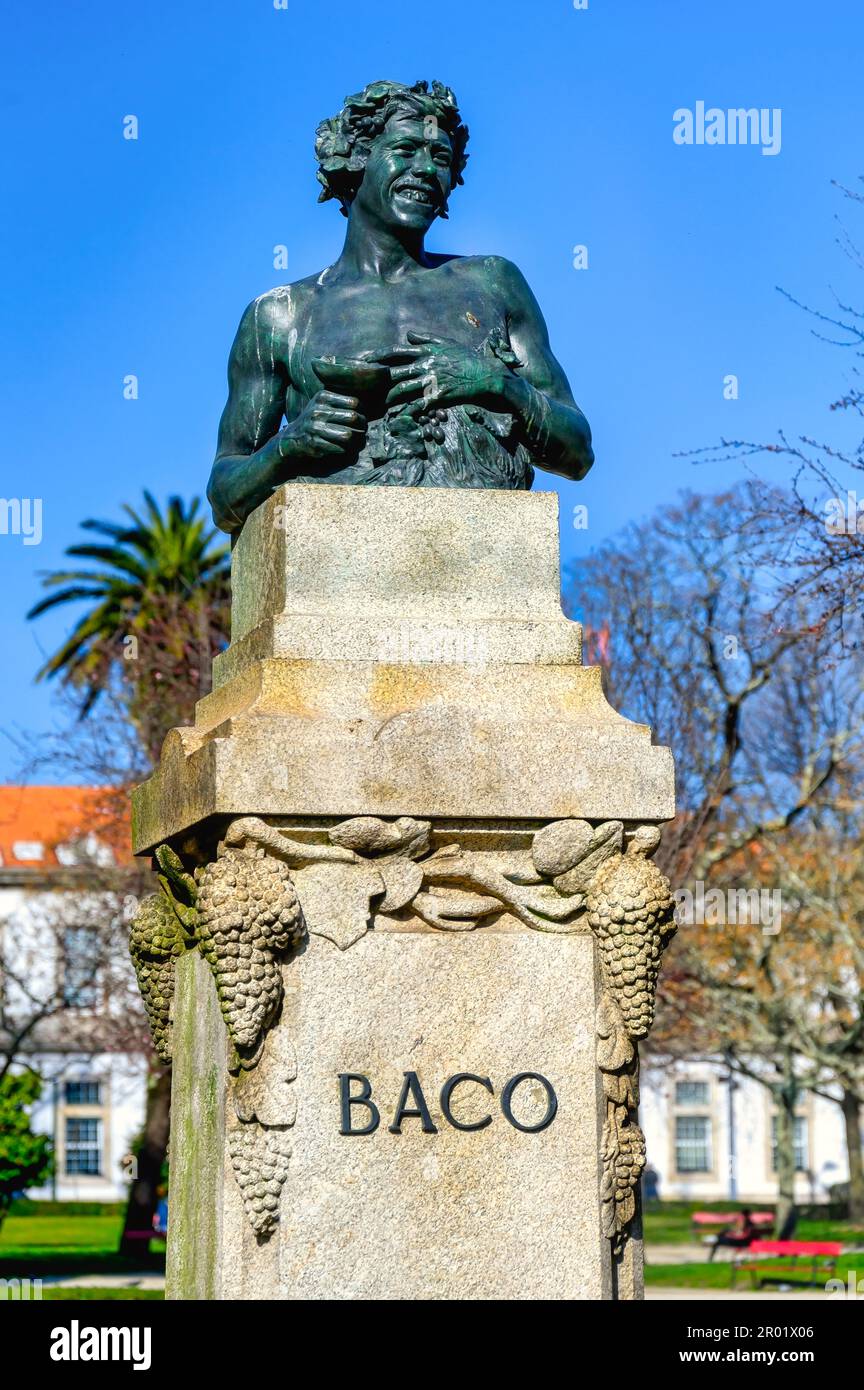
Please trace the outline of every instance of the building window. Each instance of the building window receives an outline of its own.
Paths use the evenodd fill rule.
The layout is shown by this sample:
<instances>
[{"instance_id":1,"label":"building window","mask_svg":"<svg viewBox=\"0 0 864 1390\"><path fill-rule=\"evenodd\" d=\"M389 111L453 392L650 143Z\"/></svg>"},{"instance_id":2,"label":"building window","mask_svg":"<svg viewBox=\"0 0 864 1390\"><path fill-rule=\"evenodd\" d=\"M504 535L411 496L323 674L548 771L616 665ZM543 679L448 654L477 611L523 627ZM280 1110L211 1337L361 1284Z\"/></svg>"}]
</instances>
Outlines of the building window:
<instances>
[{"instance_id":1,"label":"building window","mask_svg":"<svg viewBox=\"0 0 864 1390\"><path fill-rule=\"evenodd\" d=\"M44 858L44 846L41 842L33 841L14 841L12 848L13 855L16 860L23 862L41 862Z\"/></svg>"},{"instance_id":2,"label":"building window","mask_svg":"<svg viewBox=\"0 0 864 1390\"><path fill-rule=\"evenodd\" d=\"M101 1104L101 1083L97 1080L74 1080L65 1082L65 1104L70 1105L92 1105L97 1106Z\"/></svg>"},{"instance_id":3,"label":"building window","mask_svg":"<svg viewBox=\"0 0 864 1390\"><path fill-rule=\"evenodd\" d=\"M712 1167L711 1152L711 1119L707 1116L688 1115L675 1117L675 1161L677 1173L709 1173Z\"/></svg>"},{"instance_id":4,"label":"building window","mask_svg":"<svg viewBox=\"0 0 864 1390\"><path fill-rule=\"evenodd\" d=\"M686 1080L676 1082L675 1089L675 1103L680 1106L684 1105L709 1106L709 1083L705 1081L698 1081Z\"/></svg>"},{"instance_id":5,"label":"building window","mask_svg":"<svg viewBox=\"0 0 864 1390\"><path fill-rule=\"evenodd\" d=\"M96 977L101 946L99 933L96 929L85 926L68 927L63 935L63 1000L68 1007L95 1008L99 1003L99 989Z\"/></svg>"},{"instance_id":6,"label":"building window","mask_svg":"<svg viewBox=\"0 0 864 1390\"><path fill-rule=\"evenodd\" d=\"M794 1134L795 1168L797 1172L808 1172L809 1166L808 1117L798 1114L794 1118ZM771 1115L771 1166L773 1172L777 1173L777 1115Z\"/></svg>"},{"instance_id":7,"label":"building window","mask_svg":"<svg viewBox=\"0 0 864 1390\"><path fill-rule=\"evenodd\" d=\"M65 1171L67 1175L83 1175L100 1176L102 1171L101 1121L97 1118L67 1117L65 1124Z\"/></svg>"}]
</instances>

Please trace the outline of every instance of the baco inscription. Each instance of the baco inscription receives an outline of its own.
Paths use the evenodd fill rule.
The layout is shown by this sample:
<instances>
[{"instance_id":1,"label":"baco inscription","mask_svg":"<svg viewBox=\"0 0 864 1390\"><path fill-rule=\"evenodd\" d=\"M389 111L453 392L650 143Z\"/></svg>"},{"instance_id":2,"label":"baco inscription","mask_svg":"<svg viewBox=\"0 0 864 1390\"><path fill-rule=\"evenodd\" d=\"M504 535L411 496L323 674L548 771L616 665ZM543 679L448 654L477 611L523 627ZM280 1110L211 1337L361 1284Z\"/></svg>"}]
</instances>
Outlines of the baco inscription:
<instances>
[{"instance_id":1,"label":"baco inscription","mask_svg":"<svg viewBox=\"0 0 864 1390\"><path fill-rule=\"evenodd\" d=\"M558 1099L552 1084L538 1072L523 1072L514 1075L505 1083L499 1098L500 1109L506 1121L516 1129L525 1133L538 1133L551 1125L557 1113ZM371 1080L363 1073L340 1073L338 1077L340 1104L340 1134L348 1136L369 1136L378 1129L381 1121L381 1110L374 1099ZM387 1131L399 1135L406 1120L418 1119L423 1133L436 1134L439 1128L433 1121L418 1074L414 1071L404 1071L402 1087ZM456 1089L464 1085L480 1086L494 1098L495 1090L490 1077L461 1071L451 1076L444 1082L439 1095L439 1107L444 1121L452 1128L466 1132L484 1129L493 1122L493 1114L488 1113L475 1120L460 1119L452 1112ZM528 1080L539 1083L546 1095L546 1111L538 1121L527 1125L513 1114L514 1095L519 1087ZM360 1115L352 1113L362 1107Z\"/></svg>"}]
</instances>

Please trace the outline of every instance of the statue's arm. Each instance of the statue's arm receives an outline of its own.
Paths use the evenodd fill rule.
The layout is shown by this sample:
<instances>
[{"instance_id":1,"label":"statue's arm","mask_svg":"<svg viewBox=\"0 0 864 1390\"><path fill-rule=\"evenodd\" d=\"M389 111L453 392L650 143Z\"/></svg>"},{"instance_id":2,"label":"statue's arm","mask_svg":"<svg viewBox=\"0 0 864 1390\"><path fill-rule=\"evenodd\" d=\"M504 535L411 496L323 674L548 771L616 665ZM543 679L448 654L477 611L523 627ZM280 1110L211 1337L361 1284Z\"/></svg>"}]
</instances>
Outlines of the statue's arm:
<instances>
[{"instance_id":1,"label":"statue's arm","mask_svg":"<svg viewBox=\"0 0 864 1390\"><path fill-rule=\"evenodd\" d=\"M284 468L280 451L279 432L287 384L284 373L275 361L271 345L272 309L259 299L244 312L230 355L228 370L228 399L220 421L217 450L207 490L217 527L229 532L238 531L249 513L269 496L282 479Z\"/></svg>"},{"instance_id":2,"label":"statue's arm","mask_svg":"<svg viewBox=\"0 0 864 1390\"><path fill-rule=\"evenodd\" d=\"M582 479L594 463L590 426L574 399L566 375L552 352L544 318L532 291L516 266L502 259L495 262L507 304L511 346L522 365L516 372L508 374L504 382L505 402L516 418L530 452L542 468L574 480Z\"/></svg>"},{"instance_id":3,"label":"statue's arm","mask_svg":"<svg viewBox=\"0 0 864 1390\"><path fill-rule=\"evenodd\" d=\"M274 345L291 325L283 298L264 296L248 307L240 324L229 359L229 395L220 423L217 450L207 490L217 526L230 533L239 531L248 515L269 497L279 484L299 475L324 476L342 466L365 434L365 422L358 412L358 399L326 390L318 390L280 430L289 381L287 371L277 357Z\"/></svg>"}]
</instances>

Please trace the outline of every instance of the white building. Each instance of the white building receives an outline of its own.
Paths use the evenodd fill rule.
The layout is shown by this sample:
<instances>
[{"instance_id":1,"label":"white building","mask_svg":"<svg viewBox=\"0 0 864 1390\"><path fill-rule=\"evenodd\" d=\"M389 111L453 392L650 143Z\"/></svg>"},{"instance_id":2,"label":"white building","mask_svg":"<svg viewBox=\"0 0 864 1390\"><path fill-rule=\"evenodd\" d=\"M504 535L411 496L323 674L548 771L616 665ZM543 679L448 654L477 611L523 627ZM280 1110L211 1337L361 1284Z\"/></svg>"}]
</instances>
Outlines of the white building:
<instances>
[{"instance_id":1,"label":"white building","mask_svg":"<svg viewBox=\"0 0 864 1390\"><path fill-rule=\"evenodd\" d=\"M128 858L112 819L104 811L105 796L98 789L0 786L0 1052L32 1067L44 1080L43 1092L32 1113L33 1128L53 1136L56 1172L44 1187L27 1190L32 1199L115 1201L127 1197L130 1172L130 1146L142 1128L146 1103L147 1046L122 922L117 921L117 896L99 890L98 872Z\"/></svg>"},{"instance_id":2,"label":"white building","mask_svg":"<svg viewBox=\"0 0 864 1390\"><path fill-rule=\"evenodd\" d=\"M735 1076L730 1106L729 1070L721 1060L704 1060L661 1068L648 1064L642 1072L640 1115L647 1146L647 1159L658 1175L660 1199L717 1201L731 1198L758 1203L777 1201L777 1183L774 1142L776 1121L772 1098L767 1089L756 1081ZM848 1173L843 1117L837 1104L808 1092L802 1095L796 1118L796 1199L802 1203L826 1202L831 1185L847 1181Z\"/></svg>"},{"instance_id":3,"label":"white building","mask_svg":"<svg viewBox=\"0 0 864 1390\"><path fill-rule=\"evenodd\" d=\"M99 789L0 786L0 1043L46 1001L51 1006L15 1051L45 1079L42 1098L33 1109L33 1128L53 1135L56 1173L44 1188L30 1190L31 1197L99 1201L124 1199L128 1191L130 1147L144 1120L149 1046L121 921L112 924L106 895L93 888L93 869L127 859L128 835L113 815L104 816ZM647 1060L642 1072L641 1121L646 1136L648 1160L658 1175L660 1198L713 1201L731 1198L733 1177L738 1199L758 1203L776 1199L772 1100L767 1090L754 1081L736 1078L731 1111L727 1067L718 1059L659 1068ZM825 1202L830 1187L848 1178L843 1121L839 1107L822 1097L803 1095L797 1119L798 1197L801 1202Z\"/></svg>"}]
</instances>

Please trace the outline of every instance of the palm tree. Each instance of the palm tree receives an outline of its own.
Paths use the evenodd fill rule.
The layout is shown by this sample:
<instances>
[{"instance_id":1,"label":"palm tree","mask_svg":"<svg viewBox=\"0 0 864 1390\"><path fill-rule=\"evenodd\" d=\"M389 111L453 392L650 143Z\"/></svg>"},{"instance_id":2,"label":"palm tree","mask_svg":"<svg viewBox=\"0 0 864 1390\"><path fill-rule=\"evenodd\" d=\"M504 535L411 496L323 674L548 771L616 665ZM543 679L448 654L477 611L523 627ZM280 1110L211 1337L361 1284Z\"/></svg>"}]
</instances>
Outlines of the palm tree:
<instances>
[{"instance_id":1,"label":"palm tree","mask_svg":"<svg viewBox=\"0 0 864 1390\"><path fill-rule=\"evenodd\" d=\"M147 490L141 513L126 505L126 524L88 519L81 526L104 540L69 546L67 556L95 563L95 568L62 570L44 575L43 586L50 591L27 615L32 619L60 605L87 601L89 606L68 637L39 670L37 679L57 678L81 694L80 715L85 717L105 690L121 691L123 716L128 717L151 764L157 761L163 736L173 724L187 723L196 699L209 682L210 663L213 653L226 643L229 631L230 581L229 551L200 514L198 497L186 505L178 496L170 497L164 514ZM138 1248L128 1232L148 1229L156 1201L156 1186L167 1146L170 1070L156 1067L148 1093L139 1174L131 1186L120 1249L124 1254ZM134 660L129 660L130 637L135 639Z\"/></svg>"},{"instance_id":2,"label":"palm tree","mask_svg":"<svg viewBox=\"0 0 864 1390\"><path fill-rule=\"evenodd\" d=\"M117 669L133 679L133 722L139 724L142 682L152 695L156 681L166 682L166 661L191 698L209 676L209 656L227 639L230 566L228 545L215 544L216 535L199 511L200 500L196 497L187 505L177 496L171 497L163 514L150 492L145 490L143 515L126 504L127 524L87 519L81 527L107 540L69 546L66 555L95 562L98 568L61 570L44 575L42 586L52 591L28 612L30 620L59 605L88 600L93 601L65 641L37 672L37 679L59 677L62 683L83 691L80 714L87 715ZM150 645L147 661L129 661L130 639ZM198 650L196 679L189 680L190 641Z\"/></svg>"}]
</instances>

